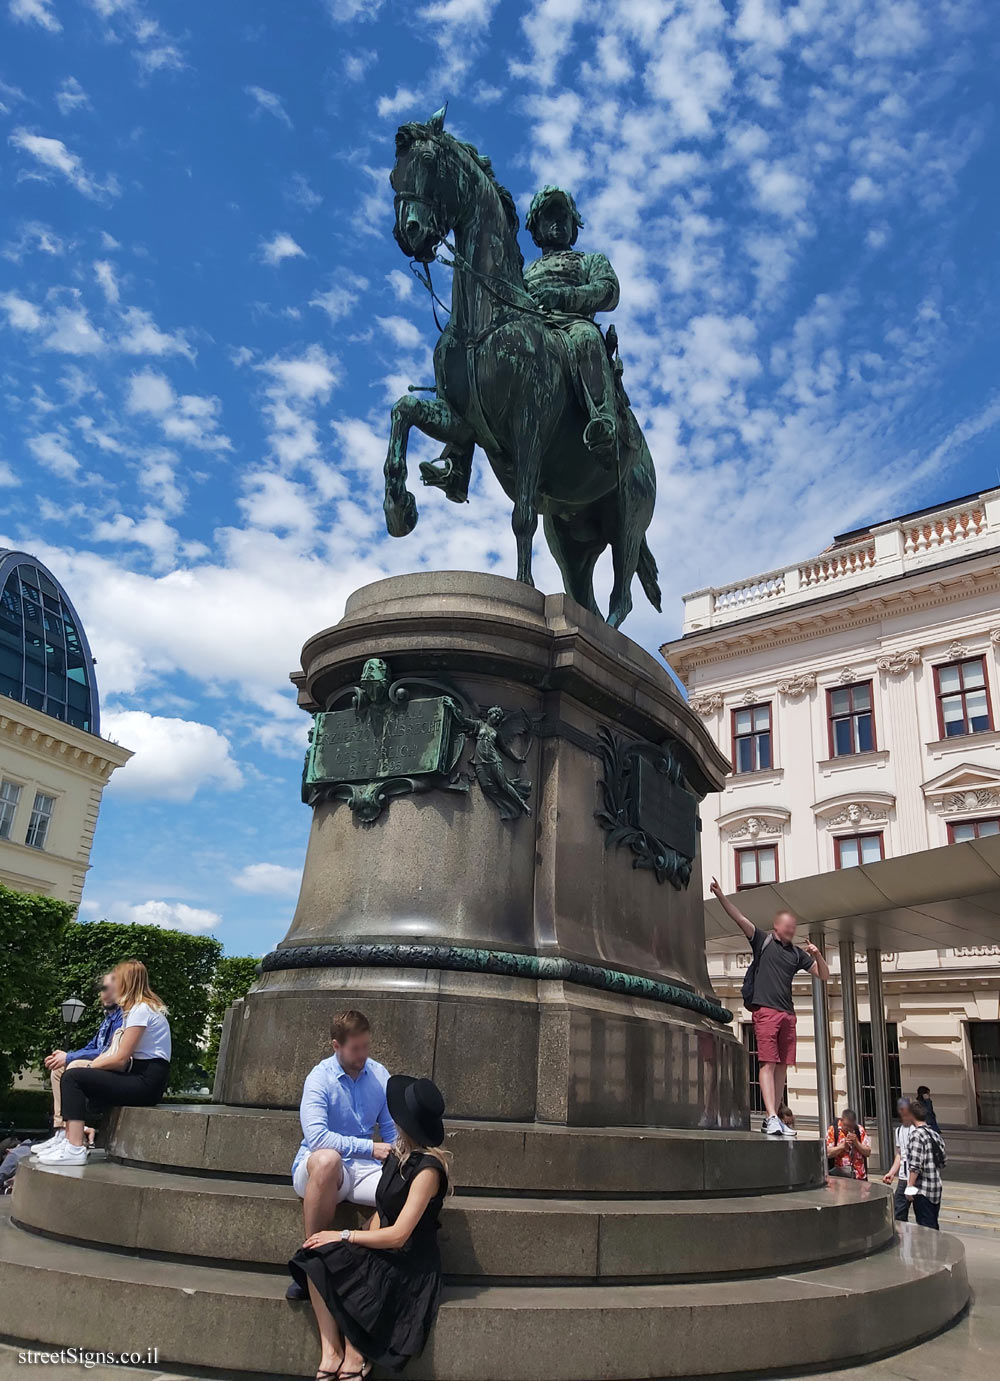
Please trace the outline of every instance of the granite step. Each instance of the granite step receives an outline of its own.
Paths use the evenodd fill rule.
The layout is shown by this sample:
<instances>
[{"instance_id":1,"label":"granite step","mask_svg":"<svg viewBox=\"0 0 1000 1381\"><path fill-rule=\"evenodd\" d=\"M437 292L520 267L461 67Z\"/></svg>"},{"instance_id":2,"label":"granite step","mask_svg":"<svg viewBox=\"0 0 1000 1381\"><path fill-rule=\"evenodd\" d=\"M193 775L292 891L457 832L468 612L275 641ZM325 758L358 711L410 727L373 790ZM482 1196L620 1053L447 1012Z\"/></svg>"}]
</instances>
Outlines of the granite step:
<instances>
[{"instance_id":1,"label":"granite step","mask_svg":"<svg viewBox=\"0 0 1000 1381\"><path fill-rule=\"evenodd\" d=\"M823 1366L834 1356L844 1364L908 1345L943 1328L965 1307L969 1295L962 1244L954 1237L903 1224L894 1244L864 1260L812 1270L734 1281L647 1285L447 1287L429 1348L406 1372L417 1381L579 1381L583 1377L614 1381L772 1371ZM225 1374L249 1372L271 1377L313 1376L317 1348L310 1310L283 1300L287 1275L143 1258L54 1241L0 1220L0 1298L6 1335L56 1346L107 1347L109 1318L118 1321L118 1347L157 1348L161 1366L215 1367Z\"/></svg>"},{"instance_id":2,"label":"granite step","mask_svg":"<svg viewBox=\"0 0 1000 1381\"><path fill-rule=\"evenodd\" d=\"M441 1239L446 1273L455 1280L622 1282L747 1275L859 1257L886 1245L893 1236L891 1192L881 1184L836 1180L821 1188L773 1196L648 1200L465 1196L451 1198L443 1213ZM17 1223L48 1234L129 1251L264 1266L283 1266L302 1238L300 1203L291 1186L148 1170L93 1158L85 1168L45 1166L28 1159L17 1171L12 1213ZM345 1204L336 1225L360 1226L362 1211Z\"/></svg>"},{"instance_id":3,"label":"granite step","mask_svg":"<svg viewBox=\"0 0 1000 1381\"><path fill-rule=\"evenodd\" d=\"M755 1131L574 1128L534 1123L448 1122L446 1146L454 1153L458 1191L507 1194L565 1195L572 1185L572 1197L690 1197L779 1193L822 1186L827 1176L824 1149L817 1138L768 1138ZM108 1154L132 1165L229 1176L267 1177L286 1183L302 1136L296 1112L206 1103L120 1109L110 1124Z\"/></svg>"}]
</instances>

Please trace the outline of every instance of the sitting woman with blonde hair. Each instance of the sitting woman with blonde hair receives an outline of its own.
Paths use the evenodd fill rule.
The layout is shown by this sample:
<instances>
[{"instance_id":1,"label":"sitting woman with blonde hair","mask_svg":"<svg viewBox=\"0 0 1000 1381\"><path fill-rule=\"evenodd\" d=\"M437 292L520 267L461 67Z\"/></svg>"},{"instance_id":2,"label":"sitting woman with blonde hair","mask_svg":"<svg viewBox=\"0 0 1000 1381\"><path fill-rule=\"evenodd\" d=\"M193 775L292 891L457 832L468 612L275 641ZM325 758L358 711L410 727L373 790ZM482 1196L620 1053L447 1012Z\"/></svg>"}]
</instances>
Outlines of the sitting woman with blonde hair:
<instances>
[{"instance_id":1,"label":"sitting woman with blonde hair","mask_svg":"<svg viewBox=\"0 0 1000 1381\"><path fill-rule=\"evenodd\" d=\"M394 1074L388 1081L385 1100L397 1130L397 1141L384 1163L376 1193L376 1212L365 1230L321 1231L310 1236L288 1265L295 1280L308 1289L319 1330L322 1348L317 1379L359 1380L368 1376L373 1364L397 1372L423 1349L437 1313L441 1289L441 1261L436 1237L441 1207L449 1189L449 1153L442 1150L444 1099L432 1081Z\"/></svg>"},{"instance_id":2,"label":"sitting woman with blonde hair","mask_svg":"<svg viewBox=\"0 0 1000 1381\"><path fill-rule=\"evenodd\" d=\"M84 1140L84 1121L88 1100L107 1108L122 1106L153 1106L161 1100L170 1074L171 1036L164 1003L151 988L146 967L140 960L128 960L118 964L111 975L117 1001L125 1017L113 1046L84 1068L71 1063L62 1077L62 1108L66 1138L37 1156L41 1163L84 1165L89 1155Z\"/></svg>"}]
</instances>

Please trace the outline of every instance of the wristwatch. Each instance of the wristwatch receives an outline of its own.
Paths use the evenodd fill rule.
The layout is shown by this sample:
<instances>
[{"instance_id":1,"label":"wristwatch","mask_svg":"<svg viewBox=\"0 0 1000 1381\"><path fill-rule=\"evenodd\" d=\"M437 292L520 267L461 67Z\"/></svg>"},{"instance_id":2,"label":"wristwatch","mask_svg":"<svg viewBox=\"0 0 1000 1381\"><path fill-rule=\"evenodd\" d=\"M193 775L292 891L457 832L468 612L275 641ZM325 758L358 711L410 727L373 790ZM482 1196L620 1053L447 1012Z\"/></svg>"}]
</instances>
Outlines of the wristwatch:
<instances>
[{"instance_id":1,"label":"wristwatch","mask_svg":"<svg viewBox=\"0 0 1000 1381\"><path fill-rule=\"evenodd\" d=\"M351 1238L351 1229L342 1229L340 1236L340 1241L349 1243Z\"/></svg>"}]
</instances>

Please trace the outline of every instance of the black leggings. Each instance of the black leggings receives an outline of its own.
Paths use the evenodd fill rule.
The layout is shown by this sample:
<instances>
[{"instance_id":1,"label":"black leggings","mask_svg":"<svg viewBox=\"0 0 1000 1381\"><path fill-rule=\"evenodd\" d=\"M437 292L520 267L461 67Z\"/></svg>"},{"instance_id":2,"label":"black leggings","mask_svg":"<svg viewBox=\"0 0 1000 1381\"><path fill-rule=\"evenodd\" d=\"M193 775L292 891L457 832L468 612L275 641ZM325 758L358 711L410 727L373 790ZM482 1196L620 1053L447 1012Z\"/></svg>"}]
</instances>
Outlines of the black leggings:
<instances>
[{"instance_id":1,"label":"black leggings","mask_svg":"<svg viewBox=\"0 0 1000 1381\"><path fill-rule=\"evenodd\" d=\"M152 1106L159 1102L166 1088L169 1077L170 1062L162 1059L133 1059L128 1072L71 1065L65 1071L62 1081L62 1114L64 1121L84 1120L88 1100L105 1107L132 1106Z\"/></svg>"}]
</instances>

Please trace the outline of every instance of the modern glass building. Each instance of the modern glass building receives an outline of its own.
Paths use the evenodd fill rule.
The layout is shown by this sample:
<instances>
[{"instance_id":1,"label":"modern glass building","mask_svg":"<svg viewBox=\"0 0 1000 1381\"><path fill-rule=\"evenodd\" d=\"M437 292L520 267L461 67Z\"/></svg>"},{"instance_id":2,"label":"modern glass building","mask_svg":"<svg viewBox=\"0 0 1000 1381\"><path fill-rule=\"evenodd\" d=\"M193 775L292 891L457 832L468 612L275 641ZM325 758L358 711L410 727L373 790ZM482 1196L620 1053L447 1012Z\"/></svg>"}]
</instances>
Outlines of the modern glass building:
<instances>
[{"instance_id":1,"label":"modern glass building","mask_svg":"<svg viewBox=\"0 0 1000 1381\"><path fill-rule=\"evenodd\" d=\"M85 631L66 592L47 568L27 553L0 548L0 694L19 701L78 728L97 735L100 731L98 695L93 662Z\"/></svg>"}]
</instances>

